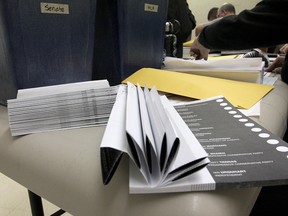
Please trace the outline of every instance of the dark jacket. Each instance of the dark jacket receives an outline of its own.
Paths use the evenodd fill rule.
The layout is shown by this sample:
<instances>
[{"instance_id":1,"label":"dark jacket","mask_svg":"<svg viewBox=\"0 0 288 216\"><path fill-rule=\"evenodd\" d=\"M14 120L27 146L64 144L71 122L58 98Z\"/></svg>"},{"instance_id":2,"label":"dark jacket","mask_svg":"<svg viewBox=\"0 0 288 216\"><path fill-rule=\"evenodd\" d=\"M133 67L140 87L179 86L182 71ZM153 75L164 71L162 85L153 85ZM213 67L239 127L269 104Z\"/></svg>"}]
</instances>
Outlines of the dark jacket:
<instances>
[{"instance_id":1,"label":"dark jacket","mask_svg":"<svg viewBox=\"0 0 288 216\"><path fill-rule=\"evenodd\" d=\"M180 25L180 29L179 33L176 34L178 42L181 43L185 42L190 35L192 30L194 29L196 25L196 21L194 16L189 8L188 4L187 4L186 0L169 0L168 12L167 17L167 21L175 20L175 19L179 21Z\"/></svg>"},{"instance_id":2,"label":"dark jacket","mask_svg":"<svg viewBox=\"0 0 288 216\"><path fill-rule=\"evenodd\" d=\"M243 11L237 15L233 16L224 17L219 21L204 28L198 38L200 43L207 48L218 50L234 50L249 49L257 47L269 47L286 43L288 42L288 0L263 0L252 9ZM284 82L288 84L288 56L287 53L281 73L281 77Z\"/></svg>"},{"instance_id":3,"label":"dark jacket","mask_svg":"<svg viewBox=\"0 0 288 216\"><path fill-rule=\"evenodd\" d=\"M180 27L178 31L174 32L177 38L176 49L176 57L182 58L183 54L183 43L187 41L189 38L193 29L194 29L196 25L196 21L194 16L189 8L188 3L184 0L169 0L167 19L168 22L176 23L173 21L176 20L180 23Z\"/></svg>"},{"instance_id":4,"label":"dark jacket","mask_svg":"<svg viewBox=\"0 0 288 216\"><path fill-rule=\"evenodd\" d=\"M221 20L204 28L198 38L200 43L206 47L206 48L220 50L225 50L248 49L258 47L268 47L288 42L288 0L265 0L258 3L252 10L245 10L238 14L222 18Z\"/></svg>"}]
</instances>

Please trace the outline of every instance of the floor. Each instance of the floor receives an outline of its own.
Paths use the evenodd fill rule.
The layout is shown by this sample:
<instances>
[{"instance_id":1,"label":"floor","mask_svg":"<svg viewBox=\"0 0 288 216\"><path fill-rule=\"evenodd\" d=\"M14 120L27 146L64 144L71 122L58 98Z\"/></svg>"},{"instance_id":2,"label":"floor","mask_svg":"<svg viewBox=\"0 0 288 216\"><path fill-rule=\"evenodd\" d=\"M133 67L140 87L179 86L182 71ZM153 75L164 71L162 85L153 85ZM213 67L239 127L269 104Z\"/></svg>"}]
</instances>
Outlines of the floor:
<instances>
[{"instance_id":1,"label":"floor","mask_svg":"<svg viewBox=\"0 0 288 216\"><path fill-rule=\"evenodd\" d=\"M29 216L33 215L31 213L29 200L28 193L27 189L4 175L0 173L0 216ZM42 199L44 211L45 216L46 215L51 215L59 210L59 208L51 203L44 199ZM64 212L63 216L72 216L71 214L65 213Z\"/></svg>"}]
</instances>

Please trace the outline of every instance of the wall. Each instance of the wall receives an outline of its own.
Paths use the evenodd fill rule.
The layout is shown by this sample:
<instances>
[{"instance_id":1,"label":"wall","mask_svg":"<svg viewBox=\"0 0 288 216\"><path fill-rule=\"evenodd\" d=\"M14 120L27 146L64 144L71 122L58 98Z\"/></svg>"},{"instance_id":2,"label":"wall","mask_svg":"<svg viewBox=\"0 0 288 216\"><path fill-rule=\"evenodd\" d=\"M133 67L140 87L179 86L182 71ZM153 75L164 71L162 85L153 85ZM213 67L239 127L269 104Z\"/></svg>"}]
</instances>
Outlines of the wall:
<instances>
[{"instance_id":1,"label":"wall","mask_svg":"<svg viewBox=\"0 0 288 216\"><path fill-rule=\"evenodd\" d=\"M222 5L222 4L226 2L225 0L200 0L202 1L196 0L187 0L190 9L194 15L198 24L202 23L207 21L207 15L210 8L214 7L218 7ZM261 0L231 0L227 2L234 4L236 11L236 15L240 12L245 9L250 9L254 7ZM192 34L192 38L193 38L195 34L193 30Z\"/></svg>"}]
</instances>

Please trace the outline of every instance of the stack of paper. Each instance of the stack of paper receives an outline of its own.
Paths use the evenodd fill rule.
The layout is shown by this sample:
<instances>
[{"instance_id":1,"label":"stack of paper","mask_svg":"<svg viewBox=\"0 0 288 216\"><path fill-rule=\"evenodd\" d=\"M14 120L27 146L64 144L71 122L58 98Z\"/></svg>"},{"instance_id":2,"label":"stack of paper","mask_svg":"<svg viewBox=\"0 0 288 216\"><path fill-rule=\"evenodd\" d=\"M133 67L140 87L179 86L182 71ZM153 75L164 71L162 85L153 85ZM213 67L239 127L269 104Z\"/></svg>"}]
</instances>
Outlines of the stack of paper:
<instances>
[{"instance_id":1,"label":"stack of paper","mask_svg":"<svg viewBox=\"0 0 288 216\"><path fill-rule=\"evenodd\" d=\"M287 160L288 144L257 123L242 114L222 96L186 103L178 104L173 107L165 96L159 97L154 86L150 91L145 87L143 92L138 84L137 88L128 82L128 87L121 86L114 106L111 113L101 144L101 163L103 180L104 184L108 184L117 168L123 154L128 154L130 158L129 169L129 193L156 193L213 190L220 188L237 188L282 185L288 184L288 171Z\"/></svg>"},{"instance_id":2,"label":"stack of paper","mask_svg":"<svg viewBox=\"0 0 288 216\"><path fill-rule=\"evenodd\" d=\"M104 134L101 145L101 159L103 179L104 184L108 184L116 169L122 154L127 153L131 159L131 168L130 173L134 181L143 183L147 188L156 188L168 185L202 169L209 163L209 159L207 158L207 154L183 120L164 95L161 99L154 87L150 92L146 87L142 90L139 85L137 87L128 82L128 87L121 86Z\"/></svg>"},{"instance_id":3,"label":"stack of paper","mask_svg":"<svg viewBox=\"0 0 288 216\"><path fill-rule=\"evenodd\" d=\"M118 87L110 87L107 81L93 81L89 82L85 82L70 84L27 89L19 91L17 99L8 100L8 108L9 122L12 136L48 131L91 126L107 124L107 122L116 97Z\"/></svg>"},{"instance_id":4,"label":"stack of paper","mask_svg":"<svg viewBox=\"0 0 288 216\"><path fill-rule=\"evenodd\" d=\"M264 64L261 58L245 58L225 59L201 60L186 60L178 58L166 57L165 60L163 69L173 71L192 73L197 75L201 75L234 80L250 82L258 83L262 83Z\"/></svg>"}]
</instances>

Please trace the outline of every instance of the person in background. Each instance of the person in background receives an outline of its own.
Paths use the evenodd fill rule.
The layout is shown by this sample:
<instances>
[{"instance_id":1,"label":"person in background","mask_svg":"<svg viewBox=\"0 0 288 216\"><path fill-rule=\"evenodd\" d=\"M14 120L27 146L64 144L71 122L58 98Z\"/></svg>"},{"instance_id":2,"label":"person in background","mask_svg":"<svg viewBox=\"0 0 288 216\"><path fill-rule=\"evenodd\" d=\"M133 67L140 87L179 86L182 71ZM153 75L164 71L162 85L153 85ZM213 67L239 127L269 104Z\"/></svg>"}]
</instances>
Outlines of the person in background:
<instances>
[{"instance_id":1,"label":"person in background","mask_svg":"<svg viewBox=\"0 0 288 216\"><path fill-rule=\"evenodd\" d=\"M192 31L195 27L196 25L196 21L194 16L192 12L189 8L189 6L186 0L169 0L168 8L167 21L173 23L179 23L179 30L175 33L177 38L177 42L176 46L177 50L176 53L176 57L181 58L182 58L183 54L183 43L189 40L189 38L191 35ZM176 20L177 22L174 21Z\"/></svg>"},{"instance_id":2,"label":"person in background","mask_svg":"<svg viewBox=\"0 0 288 216\"><path fill-rule=\"evenodd\" d=\"M224 17L220 20L212 24L205 27L197 38L192 42L189 53L197 59L207 59L209 51L209 49L230 50L235 50L250 49L256 47L267 47L288 42L288 30L281 31L281 34L274 34L287 25L288 17L287 9L288 7L288 0L263 0L256 5L253 9L243 11L237 15L233 15Z\"/></svg>"},{"instance_id":3,"label":"person in background","mask_svg":"<svg viewBox=\"0 0 288 216\"><path fill-rule=\"evenodd\" d=\"M213 7L208 11L207 20L210 21L215 20L217 18L218 8L219 7Z\"/></svg>"},{"instance_id":4,"label":"person in background","mask_svg":"<svg viewBox=\"0 0 288 216\"><path fill-rule=\"evenodd\" d=\"M198 36L205 26L206 27L208 25L213 24L213 23L218 21L219 20L223 17L231 15L235 15L236 13L236 11L234 5L230 3L225 3L221 5L217 10L216 18L212 20L209 20L208 18L208 22L200 24L195 27L195 36Z\"/></svg>"},{"instance_id":5,"label":"person in background","mask_svg":"<svg viewBox=\"0 0 288 216\"><path fill-rule=\"evenodd\" d=\"M220 18L218 17L223 17L231 15L235 15L236 13L236 11L234 5L230 3L226 3L222 4L219 8L217 12L217 17Z\"/></svg>"},{"instance_id":6,"label":"person in background","mask_svg":"<svg viewBox=\"0 0 288 216\"><path fill-rule=\"evenodd\" d=\"M192 42L190 49L190 55L195 57L197 59L205 59L207 60L210 49L225 50L235 50L250 49L256 47L265 47L274 46L278 44L284 44L288 42L288 30L281 31L281 34L274 34L287 25L288 17L287 9L288 7L288 0L263 0L256 5L253 9L243 11L237 15L233 15L225 17L218 21L204 28L199 36ZM288 75L287 67L282 67L281 76L284 82L288 83Z\"/></svg>"}]
</instances>

